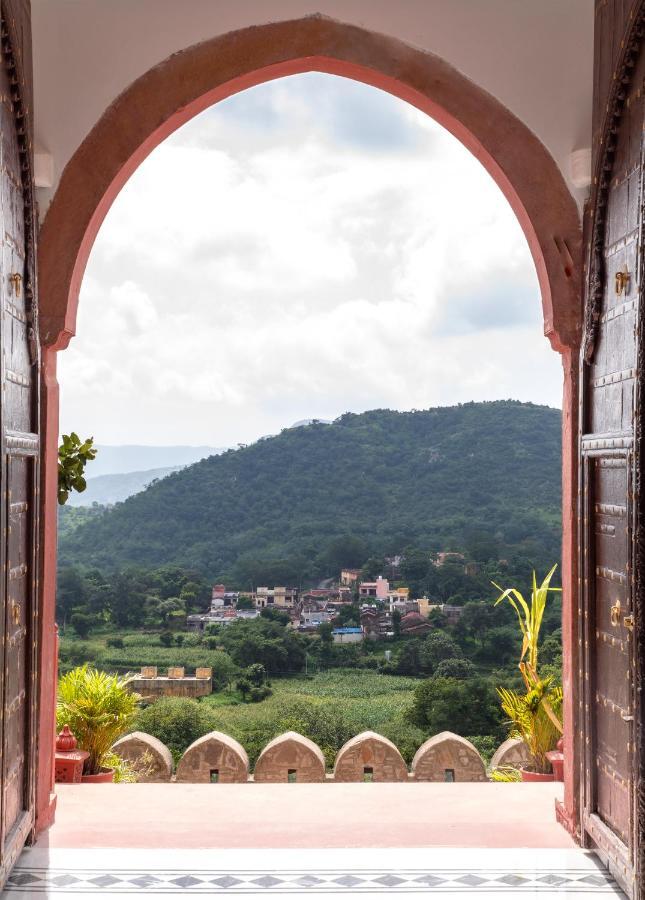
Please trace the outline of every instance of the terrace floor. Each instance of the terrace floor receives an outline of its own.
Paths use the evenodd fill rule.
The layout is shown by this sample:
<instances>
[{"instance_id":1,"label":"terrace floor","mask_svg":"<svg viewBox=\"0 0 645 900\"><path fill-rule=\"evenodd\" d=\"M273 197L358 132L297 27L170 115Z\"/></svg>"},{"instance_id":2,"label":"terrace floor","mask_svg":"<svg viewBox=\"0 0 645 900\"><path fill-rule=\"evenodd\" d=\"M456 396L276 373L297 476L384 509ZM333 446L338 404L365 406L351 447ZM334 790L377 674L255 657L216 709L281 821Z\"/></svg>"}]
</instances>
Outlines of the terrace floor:
<instances>
[{"instance_id":1,"label":"terrace floor","mask_svg":"<svg viewBox=\"0 0 645 900\"><path fill-rule=\"evenodd\" d=\"M1 899L86 896L159 898L171 894L211 896L242 894L250 900L263 895L299 897L330 893L339 898L371 897L415 893L435 897L483 895L505 898L623 896L593 856L579 849L555 820L554 801L562 789L560 784L407 784L216 785L160 784L59 786L56 825L31 848L24 852Z\"/></svg>"}]
</instances>

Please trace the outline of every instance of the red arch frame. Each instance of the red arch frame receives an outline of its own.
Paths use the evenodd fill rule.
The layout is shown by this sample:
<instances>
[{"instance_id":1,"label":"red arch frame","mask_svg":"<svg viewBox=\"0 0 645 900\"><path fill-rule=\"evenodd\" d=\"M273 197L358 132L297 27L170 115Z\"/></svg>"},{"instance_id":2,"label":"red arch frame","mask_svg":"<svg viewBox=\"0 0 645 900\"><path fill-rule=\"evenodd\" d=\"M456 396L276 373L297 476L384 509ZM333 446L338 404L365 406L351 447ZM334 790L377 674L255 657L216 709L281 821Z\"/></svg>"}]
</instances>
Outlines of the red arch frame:
<instances>
[{"instance_id":1,"label":"red arch frame","mask_svg":"<svg viewBox=\"0 0 645 900\"><path fill-rule=\"evenodd\" d=\"M563 566L564 610L563 635L568 650L564 676L565 692L569 698L566 743L573 741L576 649L574 638L576 577L574 501L576 494L575 437L577 433L577 360L581 326L581 234L577 207L553 158L526 125L493 97L440 58L383 35L317 15L284 22L256 26L225 34L178 52L137 79L109 107L67 163L39 235L40 328L43 347L43 435L44 439L41 619L43 631L41 668L40 735L52 734L55 657L53 646L56 551L56 449L58 434L58 388L56 378L56 351L65 348L75 331L79 291L89 253L106 212L123 185L146 156L173 131L208 106L246 88L286 75L316 71L344 76L380 88L421 109L453 133L483 164L509 201L523 229L535 263L541 291L545 335L562 355L565 375L563 457ZM52 818L50 740L42 741L37 804L41 828ZM566 818L571 828L575 819L576 790L573 769L569 765L566 788Z\"/></svg>"}]
</instances>

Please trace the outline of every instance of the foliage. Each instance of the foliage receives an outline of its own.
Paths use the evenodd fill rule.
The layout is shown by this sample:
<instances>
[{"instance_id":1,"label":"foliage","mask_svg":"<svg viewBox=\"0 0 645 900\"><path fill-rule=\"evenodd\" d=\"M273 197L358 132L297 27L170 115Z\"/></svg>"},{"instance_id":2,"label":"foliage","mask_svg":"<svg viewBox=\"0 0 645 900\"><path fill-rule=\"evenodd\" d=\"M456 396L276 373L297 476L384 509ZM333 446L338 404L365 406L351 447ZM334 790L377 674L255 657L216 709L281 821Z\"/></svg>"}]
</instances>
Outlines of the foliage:
<instances>
[{"instance_id":1,"label":"foliage","mask_svg":"<svg viewBox=\"0 0 645 900\"><path fill-rule=\"evenodd\" d=\"M502 688L498 689L502 707L512 725L509 737L520 737L526 744L533 760L536 771L543 773L550 771L550 766L545 753L554 749L562 731L554 721L554 716L547 713L547 705L557 718L561 716L562 698L562 688L558 685L554 685L551 676L534 683L528 692L522 694Z\"/></svg>"},{"instance_id":2,"label":"foliage","mask_svg":"<svg viewBox=\"0 0 645 900\"><path fill-rule=\"evenodd\" d=\"M79 611L76 611L71 615L70 622L75 631L81 639L86 639L95 623L94 617L87 613Z\"/></svg>"},{"instance_id":3,"label":"foliage","mask_svg":"<svg viewBox=\"0 0 645 900\"><path fill-rule=\"evenodd\" d=\"M554 749L562 731L562 688L554 680L552 675L541 676L538 670L540 639L540 632L550 591L558 591L562 589L550 587L550 583L556 568L555 564L538 587L535 571L533 571L530 605L515 587L503 590L496 584L501 593L495 602L496 606L506 598L516 613L522 635L522 644L519 666L525 689L523 693L505 688L498 688L502 708L511 723L510 736L523 739L531 754L536 771L543 773L551 769L545 754Z\"/></svg>"},{"instance_id":4,"label":"foliage","mask_svg":"<svg viewBox=\"0 0 645 900\"><path fill-rule=\"evenodd\" d=\"M513 783L522 781L522 776L519 770L510 766L502 766L492 769L489 775L491 781L498 782Z\"/></svg>"},{"instance_id":5,"label":"foliage","mask_svg":"<svg viewBox=\"0 0 645 900\"><path fill-rule=\"evenodd\" d=\"M95 459L97 451L93 446L93 437L82 441L74 431L67 435L63 435L63 441L58 450L58 502L61 506L65 504L71 491L83 492L86 488L86 481L84 477L84 472L87 462Z\"/></svg>"},{"instance_id":6,"label":"foliage","mask_svg":"<svg viewBox=\"0 0 645 900\"><path fill-rule=\"evenodd\" d=\"M208 706L191 699L169 697L159 699L150 706L139 711L135 723L135 728L157 737L169 748L176 762L191 743L216 727L214 714Z\"/></svg>"},{"instance_id":7,"label":"foliage","mask_svg":"<svg viewBox=\"0 0 645 900\"><path fill-rule=\"evenodd\" d=\"M88 751L90 755L86 763L87 774L98 774L113 743L130 729L140 697L127 689L128 679L113 676L84 665L62 676L58 684L57 726L59 730L67 724L75 736L81 749Z\"/></svg>"},{"instance_id":8,"label":"foliage","mask_svg":"<svg viewBox=\"0 0 645 900\"><path fill-rule=\"evenodd\" d=\"M516 557L541 567L558 552L560 528L560 411L508 400L408 412L376 410L357 415L346 413L329 426L321 423L284 430L280 435L200 461L153 484L144 491L67 531L60 539L60 558L64 564L100 565L104 570L143 566L149 569L170 563L246 589L257 584L300 584L337 574L340 560L364 561L416 548L421 555L405 554L409 580L442 601L458 595L465 601L472 585L458 565L438 568L428 564L429 551L469 545L478 557L490 557L503 575L500 556L515 568ZM346 534L352 538L345 554L340 542ZM482 540L482 533L494 536L493 542Z\"/></svg>"},{"instance_id":9,"label":"foliage","mask_svg":"<svg viewBox=\"0 0 645 900\"><path fill-rule=\"evenodd\" d=\"M532 588L530 606L526 601L520 591L515 588L503 589L493 582L494 586L502 592L495 602L495 607L506 598L516 612L523 639L519 667L528 690L537 678L538 664L538 654L540 631L548 597L550 591L561 592L561 588L551 587L550 583L558 564L551 568L538 588L535 571L532 574Z\"/></svg>"},{"instance_id":10,"label":"foliage","mask_svg":"<svg viewBox=\"0 0 645 900\"><path fill-rule=\"evenodd\" d=\"M415 691L413 702L408 714L409 721L429 734L433 734L446 730L462 735L491 735L497 740L501 740L503 733L502 719L495 690L489 682L480 678L461 680L436 676L421 683Z\"/></svg>"},{"instance_id":11,"label":"foliage","mask_svg":"<svg viewBox=\"0 0 645 900\"><path fill-rule=\"evenodd\" d=\"M443 659L437 666L434 674L438 677L443 677L457 679L461 680L473 678L476 674L476 667L471 661L464 658Z\"/></svg>"}]
</instances>

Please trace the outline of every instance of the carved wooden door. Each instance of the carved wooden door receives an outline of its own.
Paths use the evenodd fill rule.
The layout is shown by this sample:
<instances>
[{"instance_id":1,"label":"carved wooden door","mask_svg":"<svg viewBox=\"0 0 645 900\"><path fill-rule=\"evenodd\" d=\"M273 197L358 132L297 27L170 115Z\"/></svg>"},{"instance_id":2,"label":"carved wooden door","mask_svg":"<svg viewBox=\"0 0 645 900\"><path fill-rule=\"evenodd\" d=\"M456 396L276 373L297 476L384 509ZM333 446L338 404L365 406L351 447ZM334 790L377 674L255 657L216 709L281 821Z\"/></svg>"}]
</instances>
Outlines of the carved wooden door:
<instances>
[{"instance_id":1,"label":"carved wooden door","mask_svg":"<svg viewBox=\"0 0 645 900\"><path fill-rule=\"evenodd\" d=\"M0 885L16 859L34 825L36 656L36 561L39 437L39 357L33 271L34 249L27 114L23 106L21 77L12 41L15 31L3 3L0 43L0 200L1 232L0 290L1 398L0 409L1 471L2 495L0 511L2 576L0 611Z\"/></svg>"},{"instance_id":2,"label":"carved wooden door","mask_svg":"<svg viewBox=\"0 0 645 900\"><path fill-rule=\"evenodd\" d=\"M596 849L630 897L638 896L640 827L638 796L641 716L637 704L639 614L638 607L640 555L641 464L643 324L641 294L643 283L643 150L645 54L641 52L644 3L633 4L631 16L623 0L603 1L596 6L596 120L594 137L595 171L589 262L589 280L585 298L585 336L581 377L581 521L581 582L580 637L582 666L581 821L583 841Z\"/></svg>"}]
</instances>

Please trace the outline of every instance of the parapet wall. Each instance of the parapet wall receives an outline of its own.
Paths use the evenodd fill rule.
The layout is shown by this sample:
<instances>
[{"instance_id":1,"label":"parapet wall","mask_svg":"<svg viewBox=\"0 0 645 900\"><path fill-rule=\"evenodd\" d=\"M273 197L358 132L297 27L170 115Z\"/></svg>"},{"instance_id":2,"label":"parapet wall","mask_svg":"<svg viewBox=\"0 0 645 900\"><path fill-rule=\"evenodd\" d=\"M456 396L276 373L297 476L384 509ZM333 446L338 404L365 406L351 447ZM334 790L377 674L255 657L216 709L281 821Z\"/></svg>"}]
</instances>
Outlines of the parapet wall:
<instances>
[{"instance_id":1,"label":"parapet wall","mask_svg":"<svg viewBox=\"0 0 645 900\"><path fill-rule=\"evenodd\" d=\"M120 739L114 746L115 751L126 757L136 770L148 774L139 780L170 781L188 783L301 782L390 782L413 781L452 782L483 782L489 779L484 761L472 743L452 732L443 732L428 739L418 750L409 771L398 749L390 740L373 732L364 732L348 741L337 753L333 775L325 773L324 754L314 742L296 732L288 732L273 738L261 753L251 776L246 751L237 741L219 732L212 732L201 737L186 750L173 773L170 752L158 739L142 732L137 732ZM528 753L514 741L505 741L493 756L493 767L515 766L528 759ZM151 774L151 759L156 763Z\"/></svg>"},{"instance_id":2,"label":"parapet wall","mask_svg":"<svg viewBox=\"0 0 645 900\"><path fill-rule=\"evenodd\" d=\"M212 691L212 669L208 667L197 668L195 675L186 675L184 667L169 667L166 675L159 675L156 666L146 666L141 668L140 674L133 676L129 682L130 689L137 692L146 700L153 700L162 697L181 697L195 699L210 695Z\"/></svg>"}]
</instances>

